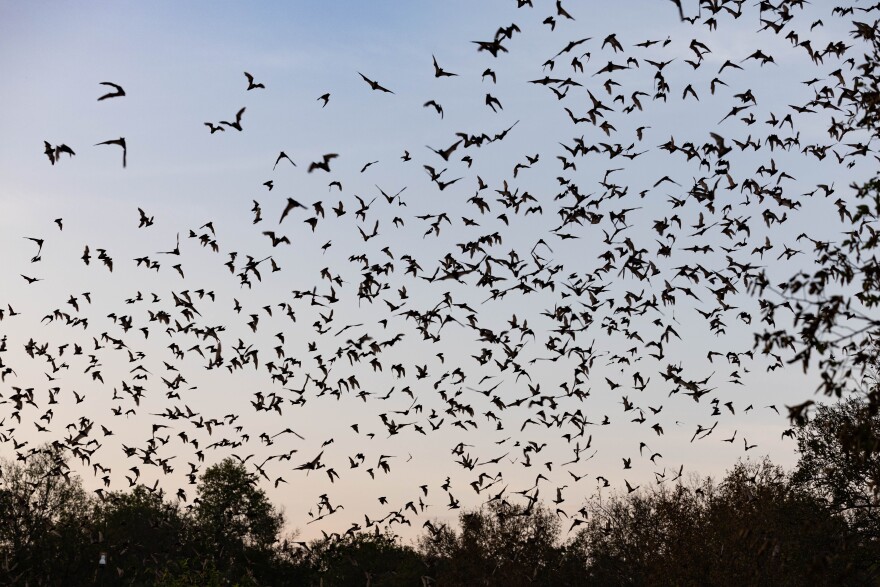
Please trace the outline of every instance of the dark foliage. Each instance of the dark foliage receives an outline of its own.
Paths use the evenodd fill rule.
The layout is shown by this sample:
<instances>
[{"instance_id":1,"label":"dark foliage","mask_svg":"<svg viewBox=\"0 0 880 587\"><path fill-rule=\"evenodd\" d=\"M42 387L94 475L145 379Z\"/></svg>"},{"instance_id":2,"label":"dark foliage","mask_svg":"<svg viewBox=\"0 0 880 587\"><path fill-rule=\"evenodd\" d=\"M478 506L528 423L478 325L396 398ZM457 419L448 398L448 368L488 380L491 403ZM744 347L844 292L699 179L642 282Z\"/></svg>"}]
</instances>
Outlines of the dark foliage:
<instances>
[{"instance_id":1,"label":"dark foliage","mask_svg":"<svg viewBox=\"0 0 880 587\"><path fill-rule=\"evenodd\" d=\"M532 498L519 505L498 496L477 510L460 513L457 526L429 522L415 545L406 544L386 528L334 534L306 543L281 538L283 519L241 463L229 459L207 469L199 481L193 507L181 508L180 501L138 484L130 492L114 492L95 497L87 494L59 451L48 446L26 463L2 463L0 493L0 585L312 585L316 586L485 585L862 585L880 582L880 545L878 541L877 452L871 448L880 434L880 417L871 416L867 403L853 399L818 409L814 418L794 431L801 459L791 475L767 460L738 463L720 482L694 477L687 483L665 484L586 503L572 519ZM860 446L843 442L867 422L871 423ZM106 565L98 567L100 553L106 553Z\"/></svg>"}]
</instances>

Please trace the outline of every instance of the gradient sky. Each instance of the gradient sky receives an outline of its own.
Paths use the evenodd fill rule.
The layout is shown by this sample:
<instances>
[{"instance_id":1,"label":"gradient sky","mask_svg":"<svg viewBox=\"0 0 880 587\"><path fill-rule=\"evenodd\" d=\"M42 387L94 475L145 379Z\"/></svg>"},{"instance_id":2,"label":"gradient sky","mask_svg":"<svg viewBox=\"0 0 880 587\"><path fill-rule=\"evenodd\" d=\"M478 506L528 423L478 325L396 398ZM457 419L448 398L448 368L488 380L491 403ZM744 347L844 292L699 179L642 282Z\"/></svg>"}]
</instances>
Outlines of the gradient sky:
<instances>
[{"instance_id":1,"label":"gradient sky","mask_svg":"<svg viewBox=\"0 0 880 587\"><path fill-rule=\"evenodd\" d=\"M160 423L158 456L171 459L172 473L140 463L140 482L195 496L185 477L197 456L177 435L198 439L208 465L234 452L251 466L270 456L293 451L290 461L269 460L266 491L286 512L289 529L306 538L384 516L421 497L432 507L411 521L415 530L428 518L450 519L449 494L472 508L507 486L507 495L530 488L541 472L540 499L551 500L563 484L569 515L598 490L596 476L608 477L615 491L683 471L719 475L739 458L767 455L780 464L794 464L793 442L779 440L787 424L784 406L812 397L819 376L790 367L767 371L773 361L758 354L738 365L706 352L749 352L761 316L743 284L728 300L725 334L715 336L697 310L708 311L716 303L705 282L695 285L674 276L681 265L723 268L730 241L716 227L695 238L704 210L694 202L673 208L698 178L715 172L658 149L665 142L712 144L711 132L742 141L749 135L764 146L728 155L733 179L777 182L754 175L758 167L776 165L794 179L779 179L786 196L803 204L782 225L766 226L760 214L770 206L736 190L720 190L716 207L745 220L751 228L747 245L732 255L765 267L774 284L809 264L809 247L797 235L837 241L843 230L834 201L874 172L874 164L769 148L768 134L829 146L842 156L864 136L848 134L840 144L827 136L834 110L794 116L791 128L766 125L810 100L834 71L865 52L850 35L852 18L832 16L832 3L806 6L779 35L760 29L758 10L745 2L741 19L718 15L719 29L681 23L669 2L565 3L576 20L558 18L555 32L541 22L556 11L553 1L517 10L515 1L457 2L170 2L0 3L0 104L0 248L4 256L0 303L20 314L0 321L4 363L16 370L0 387L7 400L16 388L35 388L37 406L25 406L15 421L11 402L0 403L0 456L14 458L13 440L34 445L68 437L88 417L101 447L92 459L112 469L110 489L123 489L137 459L126 459L121 446L144 447ZM450 321L438 342L424 341L402 310L435 308L447 298L476 310L482 327L500 331L514 315L533 329L518 360L543 392L559 396L573 381L574 356L552 363L545 342L558 325L542 312L588 300L563 297L564 283L596 274L611 213L630 208L623 237L648 250L662 272L648 284L614 271L602 278L617 309L626 304L626 293L659 297L666 281L693 289L700 302L678 292L676 303L634 318L629 328L648 342L672 325L682 338L669 340L659 362L633 339L601 328L604 319L623 317L606 305L575 343L595 351L585 399L560 398L557 408L524 405L500 412L481 391L490 389L507 404L530 393L527 379L472 359L485 347L474 330ZM504 238L490 253L531 262L530 250L561 266L555 290L491 300L487 287L407 277L401 255L412 255L429 277L447 252L472 263L457 245L496 231ZM168 345L211 345L148 320L160 308L183 323L171 292L214 291L197 304L199 326L222 326L227 365L239 340L260 351L260 368L205 370L206 361L193 352L177 361ZM318 374L316 351L325 358L366 333L380 342L400 333L404 341L381 352L382 372L340 356L328 382L355 375L363 390L321 395L306 380ZM601 203L602 223L563 230L579 238L564 240L549 231L559 225L559 176L577 183L582 194L602 194L604 177L629 190L624 197ZM565 171L557 158L582 135L586 145L618 144L644 154L632 160L593 153ZM351 255L395 266L380 297L371 303L356 296L363 268ZM292 296L292 290L331 292L322 268L343 280L328 334L317 334L312 325L332 310ZM246 256L271 257L282 268L246 289L224 265L234 250L239 271ZM542 408L548 417L579 409L590 423L581 439L565 440L572 426L521 426ZM478 149L460 149L446 162L426 147L447 148L460 132L493 135L516 124L506 138ZM533 195L543 214L515 214L494 200L503 183ZM659 258L654 221L678 214L684 225L671 258ZM820 65L783 37L793 28L816 49L841 40L852 46L841 59L828 55ZM713 390L697 403L660 377L670 364ZM276 358L280 332L284 354L303 362L286 386L272 380L264 365ZM573 124L563 108L583 117L592 104L589 92L609 107L610 134L589 123ZM155 415L176 406L229 423L212 430ZM305 384L305 405L286 404L282 414L254 411L255 392L295 399ZM475 48L511 22L520 28L497 59ZM122 392L138 364L149 372L140 406ZM562 101L534 81L547 75L579 81ZM70 369L53 372L45 359L28 357L23 346L33 338ZM210 134L203 122L229 120L244 106L243 130ZM645 61L672 61L663 71L670 90L666 101L653 99L656 69ZM621 85L606 93L607 74L593 75L610 60L623 65L630 56L640 63L610 77ZM216 231L217 254L187 236L211 220ZM69 145L77 154L50 165L42 141ZM718 123L747 89L757 97L754 108ZM470 457L499 463L465 470L451 452L461 442ZM421 166L448 167L443 179L463 179L440 192ZM473 407L474 417L446 414L441 392ZM310 525L322 494L345 509ZM424 427L426 436L409 426L390 438L379 414ZM493 209L484 215L468 200L477 190L478 176L491 187L482 193ZM88 319L88 328L43 319L57 309ZM478 495L469 484L481 473L501 474L498 484ZM106 80L123 85L127 96L98 102ZM338 153L330 174L306 170L325 153ZM544 64L572 40L592 38L549 68ZM128 168L122 169L119 148L93 144L120 137L128 142ZM104 485L91 468L72 462L90 490ZM452 221L426 237L431 221L417 218L446 212ZM277 223L288 196L308 206ZM319 200L327 213L313 232L305 222ZM712 48L695 71L692 38ZM186 379L175 399L166 398L166 384L179 373ZM324 470L292 471L323 451ZM758 48L774 56L775 65L743 60ZM287 235L292 244L272 248L263 230ZM269 446L258 439L290 427L306 440L283 434ZM135 327L126 334L108 314L132 316ZM85 356L58 355L57 346L83 344ZM204 448L219 439L243 440L241 448ZM158 273L135 265L143 255L162 263ZM457 77L435 79L431 56ZM364 222L355 218L359 198L373 203ZM527 443L548 444L525 467ZM395 92L371 92L358 71ZM712 435L691 443L695 429L718 423ZM513 167L538 153L541 160L513 177ZM100 365L104 384L91 379L88 354ZM593 443L576 464L562 467L588 439ZM786 244L804 250L792 260L777 259ZM835 187L829 197L807 196L819 183ZM622 113L639 89L644 110ZM245 70L267 87L246 92ZM750 252L767 238L775 245L762 258ZM151 227L138 229L138 207L155 220ZM488 92L504 104L496 114L483 103ZM23 237L44 238L41 260L31 263L37 245ZM128 350L114 350L101 333L126 341ZM378 190L400 194L405 206L386 202ZM643 392L634 389L633 372L651 379ZM97 258L99 248L114 259L112 274ZM421 105L432 99L443 105L444 117ZM445 421L435 432L428 423L433 409ZM365 242L357 228L369 233L378 220L379 236ZM728 58L745 68L716 73ZM253 225L253 202L261 204L263 222ZM279 302L292 304L297 321L286 318ZM709 255L683 250L693 245L714 247ZM612 32L625 51L601 43ZM497 85L480 76L487 67L497 72ZM365 464L351 470L348 459L359 452ZM273 163L282 149L297 164ZM405 365L407 377L395 378L390 365ZM181 257L158 254L173 249L179 234ZM381 455L389 455L390 474L377 466ZM79 259L88 244L93 257L88 267ZM584 63L584 74L572 70L573 54ZM330 209L340 201L348 213L338 218ZM681 98L690 83L701 99ZM752 111L758 121L750 127L739 119ZM261 316L256 332L248 326L251 313ZM616 360L636 345L629 365ZM711 398L719 398L721 415L712 415ZM503 431L485 414L489 410L502 419ZM662 41L648 49L634 46L647 39ZM332 467L341 477L331 484L325 470ZM777 325L784 327L791 315L780 310ZM446 312L464 323L469 311ZM709 94L714 76L727 83ZM446 377L458 366L467 380ZM428 367L428 377L418 379L416 365ZM681 184L654 184L665 175ZM638 408L624 412L623 395ZM43 279L29 286L19 274ZM331 93L325 109L316 98ZM113 408L136 412L114 417Z\"/></svg>"}]
</instances>

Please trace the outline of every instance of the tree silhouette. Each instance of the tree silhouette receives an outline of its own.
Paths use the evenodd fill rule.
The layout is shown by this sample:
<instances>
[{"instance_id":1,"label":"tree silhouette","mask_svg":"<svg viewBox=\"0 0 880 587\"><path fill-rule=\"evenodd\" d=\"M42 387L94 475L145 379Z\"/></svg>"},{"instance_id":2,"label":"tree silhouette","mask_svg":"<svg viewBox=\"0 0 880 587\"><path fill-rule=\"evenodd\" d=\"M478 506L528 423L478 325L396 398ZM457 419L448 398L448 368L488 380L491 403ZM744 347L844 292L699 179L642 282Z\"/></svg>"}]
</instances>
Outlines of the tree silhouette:
<instances>
[{"instance_id":1,"label":"tree silhouette","mask_svg":"<svg viewBox=\"0 0 880 587\"><path fill-rule=\"evenodd\" d=\"M191 531L190 524L177 505L164 499L160 493L150 491L142 485L137 485L130 492L111 492L104 501L96 503L93 523L98 544L103 552L107 554L109 562L126 584L154 584L170 574L178 573L185 567L188 547L187 538Z\"/></svg>"},{"instance_id":2,"label":"tree silhouette","mask_svg":"<svg viewBox=\"0 0 880 587\"><path fill-rule=\"evenodd\" d=\"M793 474L793 483L811 490L828 501L833 510L845 516L855 531L873 539L880 539L880 462L880 415L873 413L868 403L859 398L851 397L834 404L820 406L810 421L794 429L800 458Z\"/></svg>"},{"instance_id":3,"label":"tree silhouette","mask_svg":"<svg viewBox=\"0 0 880 587\"><path fill-rule=\"evenodd\" d=\"M781 284L771 285L765 278L754 285L756 291L772 290L794 311L793 327L766 331L756 335L755 346L767 354L776 350L793 351L790 363L800 364L805 371L816 361L821 379L819 390L828 396L841 397L856 385L865 394L874 414L880 405L880 389L875 385L864 386L866 375L880 363L880 322L872 312L880 306L880 261L877 256L880 234L875 228L880 216L880 175L861 185L852 184L855 193L853 200L846 202L840 199L836 202L845 237L839 242L812 241L813 269L799 271ZM873 50L864 55L860 64L861 78L843 92L838 105L845 115L839 126L830 128L830 134L839 139L851 131L868 130L874 139L880 137L880 42L872 26L854 21L853 37L868 42ZM804 423L806 411L815 403L809 400L789 408L794 423ZM859 153L860 143L846 145ZM765 311L772 311L774 307L765 307Z\"/></svg>"},{"instance_id":4,"label":"tree silhouette","mask_svg":"<svg viewBox=\"0 0 880 587\"><path fill-rule=\"evenodd\" d=\"M361 532L347 534L339 538L331 536L310 543L308 555L304 558L303 565L308 585L322 585L326 587L351 585L392 586L420 585L426 575L426 567L419 555L413 548L403 545L396 536L383 533Z\"/></svg>"},{"instance_id":5,"label":"tree silhouette","mask_svg":"<svg viewBox=\"0 0 880 587\"><path fill-rule=\"evenodd\" d=\"M68 578L89 576L97 567L97 548L92 546L89 524L89 500L78 477L71 473L63 451L49 444L33 451L25 463L0 461L0 558L0 584L13 584L17 582L29 582L33 584L60 584Z\"/></svg>"},{"instance_id":6,"label":"tree silhouette","mask_svg":"<svg viewBox=\"0 0 880 587\"><path fill-rule=\"evenodd\" d=\"M200 551L199 556L214 563L220 571L243 581L248 580L255 581L254 570L269 567L275 555L274 547L278 541L284 518L273 506L263 490L259 489L255 478L243 465L230 457L215 465L207 468L201 478L197 490L198 496L193 514Z\"/></svg>"},{"instance_id":7,"label":"tree silhouette","mask_svg":"<svg viewBox=\"0 0 880 587\"><path fill-rule=\"evenodd\" d=\"M762 585L847 584L867 580L868 571L855 565L854 546L859 540L850 534L844 519L834 514L808 492L792 486L780 468L766 461L740 463L717 485L709 479L611 498L608 502L591 504L589 523L568 546L587 560L587 577L596 584L619 585L667 584L686 585Z\"/></svg>"},{"instance_id":8,"label":"tree silhouette","mask_svg":"<svg viewBox=\"0 0 880 587\"><path fill-rule=\"evenodd\" d=\"M529 506L515 505L498 499L477 510L463 512L459 517L459 531L455 532L443 524L433 527L431 534L423 537L420 545L431 569L430 573L439 584L474 585L532 585L553 584L560 553L558 548L560 525L558 518L539 503L531 502Z\"/></svg>"}]
</instances>

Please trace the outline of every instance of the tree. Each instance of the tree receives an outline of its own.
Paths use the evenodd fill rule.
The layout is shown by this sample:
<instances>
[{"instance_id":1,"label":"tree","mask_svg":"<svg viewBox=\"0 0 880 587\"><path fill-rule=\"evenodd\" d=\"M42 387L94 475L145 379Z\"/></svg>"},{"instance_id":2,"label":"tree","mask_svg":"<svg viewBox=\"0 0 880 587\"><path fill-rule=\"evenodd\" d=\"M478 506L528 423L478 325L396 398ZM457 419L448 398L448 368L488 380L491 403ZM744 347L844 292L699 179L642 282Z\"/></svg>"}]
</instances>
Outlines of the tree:
<instances>
[{"instance_id":1,"label":"tree","mask_svg":"<svg viewBox=\"0 0 880 587\"><path fill-rule=\"evenodd\" d=\"M651 492L644 491L587 504L588 513L586 526L567 545L568 552L586 562L586 576L596 584L620 585L660 583L664 582L686 584L686 576L707 576L709 562L703 548L691 549L690 545L699 544L702 539L693 535L700 531L705 508L701 501L705 495L715 491L711 481L707 480L698 486L677 485L673 488L662 486Z\"/></svg>"},{"instance_id":2,"label":"tree","mask_svg":"<svg viewBox=\"0 0 880 587\"><path fill-rule=\"evenodd\" d=\"M189 530L187 521L177 505L164 500L161 493L152 492L140 484L129 492L115 492L108 494L104 501L95 505L94 523L101 549L108 554L108 562L129 585L152 585L163 577L179 574L187 564L187 557L192 551L192 545L188 543Z\"/></svg>"},{"instance_id":3,"label":"tree","mask_svg":"<svg viewBox=\"0 0 880 587\"><path fill-rule=\"evenodd\" d=\"M853 202L836 201L845 238L839 242L812 241L814 267L795 274L776 287L764 276L753 283L755 291L762 294L768 289L783 298L782 304L767 304L763 311L772 319L775 307L786 306L794 312L793 328L782 328L756 335L755 346L767 353L793 351L790 363L800 364L805 371L816 361L821 375L820 391L829 396L841 397L855 386L867 397L873 414L880 408L880 389L875 382L865 387L865 376L880 363L880 321L874 317L880 304L880 260L877 255L880 244L880 234L875 227L880 219L880 174L864 184L851 186L856 192ZM867 41L872 49L858 67L860 75L853 78L851 87L843 83L835 108L843 114L842 121L834 121L828 132L832 139L841 142L844 136L854 131L865 131L870 135L865 144L880 136L880 42L873 25L855 22L853 37ZM790 416L795 423L804 423L807 409L815 402L808 401L790 408ZM847 147L860 147L857 142Z\"/></svg>"},{"instance_id":4,"label":"tree","mask_svg":"<svg viewBox=\"0 0 880 587\"><path fill-rule=\"evenodd\" d=\"M228 457L220 463L206 469L197 488L198 497L193 512L196 530L201 549L200 556L212 561L220 572L231 578L241 581L253 582L257 570L272 568L276 555L274 547L278 541L280 531L283 525L283 517L269 501L264 491L258 488L256 478L240 463Z\"/></svg>"},{"instance_id":5,"label":"tree","mask_svg":"<svg viewBox=\"0 0 880 587\"><path fill-rule=\"evenodd\" d=\"M874 540L880 539L880 458L880 417L863 399L852 397L834 404L819 406L812 419L795 429L799 455L799 460L793 475L794 482L815 492L827 501L835 511L845 516L854 530Z\"/></svg>"},{"instance_id":6,"label":"tree","mask_svg":"<svg viewBox=\"0 0 880 587\"><path fill-rule=\"evenodd\" d=\"M792 486L784 472L767 460L756 463L740 463L717 485L709 478L672 488L664 487L611 498L607 503L592 503L588 525L566 547L586 558L588 582L606 585L745 585L862 584L876 578L863 566L857 566L859 543L850 533L845 520L827 509L823 502L807 491Z\"/></svg>"},{"instance_id":7,"label":"tree","mask_svg":"<svg viewBox=\"0 0 880 587\"><path fill-rule=\"evenodd\" d=\"M93 544L91 529L89 499L82 487L80 479L70 471L63 449L49 444L30 453L23 464L7 461L0 462L0 561L0 584L58 585L73 583L70 578L90 577L97 568L98 547Z\"/></svg>"},{"instance_id":8,"label":"tree","mask_svg":"<svg viewBox=\"0 0 880 587\"><path fill-rule=\"evenodd\" d=\"M463 512L459 517L460 531L456 533L441 525L434 527L431 535L421 539L420 548L429 565L429 573L439 584L474 585L558 585L555 576L561 553L558 546L560 526L557 516L538 503L532 502L527 506L517 505L498 499L477 510Z\"/></svg>"},{"instance_id":9,"label":"tree","mask_svg":"<svg viewBox=\"0 0 880 587\"><path fill-rule=\"evenodd\" d=\"M716 492L709 495L707 513L700 529L710 536L710 551L712 555L711 582L716 584L728 578L737 578L737 584L800 585L809 584L849 584L854 581L861 584L867 578L852 564L856 559L854 551L857 544L844 519L826 508L824 503L813 494L791 483L788 475L778 466L766 459L756 462L740 462L728 473Z\"/></svg>"},{"instance_id":10,"label":"tree","mask_svg":"<svg viewBox=\"0 0 880 587\"><path fill-rule=\"evenodd\" d=\"M371 587L385 587L419 585L427 571L418 553L412 548L402 544L397 536L387 533L351 532L339 537L333 535L310 543L303 566L307 569L308 580L305 584L328 587L351 585L367 585Z\"/></svg>"}]
</instances>

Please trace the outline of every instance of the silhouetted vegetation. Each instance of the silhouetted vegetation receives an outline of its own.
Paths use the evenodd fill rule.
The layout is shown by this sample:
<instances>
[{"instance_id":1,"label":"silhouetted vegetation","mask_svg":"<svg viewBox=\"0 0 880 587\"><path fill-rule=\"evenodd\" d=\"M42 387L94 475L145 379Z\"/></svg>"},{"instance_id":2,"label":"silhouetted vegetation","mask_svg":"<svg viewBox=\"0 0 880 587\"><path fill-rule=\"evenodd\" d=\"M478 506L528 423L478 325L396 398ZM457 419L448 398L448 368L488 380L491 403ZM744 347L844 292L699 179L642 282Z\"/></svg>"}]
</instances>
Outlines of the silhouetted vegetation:
<instances>
[{"instance_id":1,"label":"silhouetted vegetation","mask_svg":"<svg viewBox=\"0 0 880 587\"><path fill-rule=\"evenodd\" d=\"M3 462L0 496L0 583L7 585L383 585L711 585L860 585L880 582L880 513L877 490L880 466L875 445L880 435L880 420L865 402L854 399L819 408L812 419L793 430L800 458L794 470L788 473L767 460L740 462L719 481L688 476L585 503L573 517L533 498L508 501L506 491L491 498L481 509L461 512L456 524L428 522L417 540L408 543L375 522L305 543L283 535L284 520L243 464L230 458L207 469L200 478L190 506L183 507L185 494L168 498L159 490L136 483L130 491L87 493L58 447L46 446L25 462ZM402 512L394 521L408 522ZM98 565L103 552L107 564Z\"/></svg>"},{"instance_id":2,"label":"silhouetted vegetation","mask_svg":"<svg viewBox=\"0 0 880 587\"><path fill-rule=\"evenodd\" d=\"M825 499L830 510L846 518L848 524L860 534L873 539L880 538L880 484L880 416L865 402L851 398L832 406L820 406L810 424L796 429L796 436L801 457L797 468L792 477L793 484Z\"/></svg>"},{"instance_id":3,"label":"silhouetted vegetation","mask_svg":"<svg viewBox=\"0 0 880 587\"><path fill-rule=\"evenodd\" d=\"M813 241L814 268L809 271L799 271L783 282L773 286L766 278L755 284L755 289L776 291L794 313L793 328L768 330L756 338L756 346L766 353L783 349L797 349L790 362L800 364L806 370L813 364L818 365L820 377L819 391L828 396L840 398L849 393L853 384L861 387L861 394L867 401L865 414L876 415L880 406L880 390L876 376L880 358L880 322L874 317L880 302L880 263L877 252L880 241L875 225L880 218L880 174L864 183L850 185L855 193L850 203L839 199L841 222L845 217L852 226L838 242ZM861 79L843 99L847 131L837 127L830 130L831 136L842 137L852 130L866 130L875 140L880 134L880 39L875 26L853 20L852 38L867 42L870 49L858 62ZM791 419L799 423L814 402L809 400L789 408Z\"/></svg>"}]
</instances>

